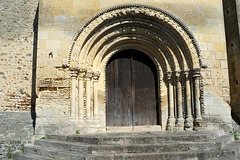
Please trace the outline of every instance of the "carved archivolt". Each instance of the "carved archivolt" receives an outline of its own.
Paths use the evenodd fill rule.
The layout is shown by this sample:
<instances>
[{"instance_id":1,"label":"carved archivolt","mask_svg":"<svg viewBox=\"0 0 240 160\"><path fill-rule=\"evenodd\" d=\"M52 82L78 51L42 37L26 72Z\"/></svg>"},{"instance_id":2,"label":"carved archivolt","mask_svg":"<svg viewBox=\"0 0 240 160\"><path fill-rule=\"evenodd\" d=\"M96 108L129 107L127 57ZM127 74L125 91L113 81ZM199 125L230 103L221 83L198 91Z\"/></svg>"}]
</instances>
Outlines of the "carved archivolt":
<instances>
[{"instance_id":1,"label":"carved archivolt","mask_svg":"<svg viewBox=\"0 0 240 160\"><path fill-rule=\"evenodd\" d=\"M71 67L91 67L95 57L100 53L102 48L112 41L121 43L119 38L130 35L133 35L133 40L136 35L141 35L149 40L153 40L163 46L167 47L166 50L173 53L167 55L172 59L169 65L174 66L175 62L181 63L189 68L200 68L201 64L200 52L196 42L192 35L182 22L170 14L158 8L136 4L131 5L123 5L110 8L103 11L97 14L88 21L77 33L72 43L69 53L68 60L68 64ZM99 62L105 57L100 57ZM159 49L165 48L159 46Z\"/></svg>"}]
</instances>

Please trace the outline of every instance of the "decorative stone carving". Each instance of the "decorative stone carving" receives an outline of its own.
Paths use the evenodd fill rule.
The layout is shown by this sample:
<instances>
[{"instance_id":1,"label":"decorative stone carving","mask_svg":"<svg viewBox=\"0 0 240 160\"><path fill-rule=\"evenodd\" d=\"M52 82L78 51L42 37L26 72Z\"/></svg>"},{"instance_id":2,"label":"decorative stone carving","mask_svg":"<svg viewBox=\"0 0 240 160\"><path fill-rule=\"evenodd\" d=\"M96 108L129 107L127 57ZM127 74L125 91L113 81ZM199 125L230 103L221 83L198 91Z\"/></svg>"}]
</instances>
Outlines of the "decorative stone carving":
<instances>
[{"instance_id":1,"label":"decorative stone carving","mask_svg":"<svg viewBox=\"0 0 240 160\"><path fill-rule=\"evenodd\" d=\"M93 75L93 73L91 72L86 72L85 79L88 80L92 79Z\"/></svg>"},{"instance_id":2,"label":"decorative stone carving","mask_svg":"<svg viewBox=\"0 0 240 160\"><path fill-rule=\"evenodd\" d=\"M98 81L100 74L99 72L94 72L93 75L93 79L94 81Z\"/></svg>"},{"instance_id":3,"label":"decorative stone carving","mask_svg":"<svg viewBox=\"0 0 240 160\"><path fill-rule=\"evenodd\" d=\"M159 21L163 22L167 25L171 25L173 29L180 34L189 46L189 50L190 50L193 61L194 68L195 67L200 67L201 63L200 56L200 51L195 40L192 35L184 24L176 18L168 13L162 10L157 8L144 5L132 4L128 5L122 5L115 7L107 9L101 12L88 21L79 31L77 35L75 37L69 52L70 61L68 63L77 61L79 52L72 49L77 44L81 46L83 42L90 32L84 32L87 30L91 31L102 23L108 23L110 19L120 18L123 16L127 16L131 17L134 16L132 15L141 17L143 15L151 17L157 20L155 22ZM101 21L98 19L102 19ZM74 63L71 64L74 65Z\"/></svg>"},{"instance_id":4,"label":"decorative stone carving","mask_svg":"<svg viewBox=\"0 0 240 160\"><path fill-rule=\"evenodd\" d=\"M79 69L78 74L78 75L80 79L84 79L85 76L87 71L86 69L81 69L83 68Z\"/></svg>"}]
</instances>

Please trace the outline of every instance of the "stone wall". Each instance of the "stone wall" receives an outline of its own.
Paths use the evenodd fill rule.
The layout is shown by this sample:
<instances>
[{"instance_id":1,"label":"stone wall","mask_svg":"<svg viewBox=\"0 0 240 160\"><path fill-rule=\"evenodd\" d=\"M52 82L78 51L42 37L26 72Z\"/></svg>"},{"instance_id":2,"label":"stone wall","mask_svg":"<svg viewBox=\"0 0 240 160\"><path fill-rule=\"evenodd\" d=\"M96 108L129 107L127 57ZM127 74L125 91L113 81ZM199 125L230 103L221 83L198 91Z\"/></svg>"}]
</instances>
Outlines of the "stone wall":
<instances>
[{"instance_id":1,"label":"stone wall","mask_svg":"<svg viewBox=\"0 0 240 160\"><path fill-rule=\"evenodd\" d=\"M0 160L1 158L5 158L7 157L7 153L13 153L17 151L20 151L20 148L21 144L26 144L31 143L31 139L33 135L33 124L31 116L32 115L28 112L0 112L0 125L1 123L0 132Z\"/></svg>"},{"instance_id":2,"label":"stone wall","mask_svg":"<svg viewBox=\"0 0 240 160\"><path fill-rule=\"evenodd\" d=\"M0 65L0 100L1 104L0 111L29 111L31 106L32 74L33 59L34 27L34 19L35 19L38 2L38 0L20 0L16 1L10 0L0 0Z\"/></svg>"},{"instance_id":3,"label":"stone wall","mask_svg":"<svg viewBox=\"0 0 240 160\"><path fill-rule=\"evenodd\" d=\"M36 34L34 31L34 25L36 18L35 19L38 4L38 0L20 0L16 1L10 0L0 0L0 83L1 81L0 88L0 159L6 156L9 147L12 151L19 150L21 143L29 143L33 134L33 123L30 110L32 104L32 87L35 87L32 80L33 76L34 56L34 42L34 38Z\"/></svg>"},{"instance_id":4,"label":"stone wall","mask_svg":"<svg viewBox=\"0 0 240 160\"><path fill-rule=\"evenodd\" d=\"M240 72L239 68L240 58L240 42L239 35L240 15L240 1L238 0L223 0L223 4L225 20L226 39L227 43L228 60L229 74L230 84L231 104L233 117L239 122L240 122L240 103L239 99L240 95Z\"/></svg>"}]
</instances>

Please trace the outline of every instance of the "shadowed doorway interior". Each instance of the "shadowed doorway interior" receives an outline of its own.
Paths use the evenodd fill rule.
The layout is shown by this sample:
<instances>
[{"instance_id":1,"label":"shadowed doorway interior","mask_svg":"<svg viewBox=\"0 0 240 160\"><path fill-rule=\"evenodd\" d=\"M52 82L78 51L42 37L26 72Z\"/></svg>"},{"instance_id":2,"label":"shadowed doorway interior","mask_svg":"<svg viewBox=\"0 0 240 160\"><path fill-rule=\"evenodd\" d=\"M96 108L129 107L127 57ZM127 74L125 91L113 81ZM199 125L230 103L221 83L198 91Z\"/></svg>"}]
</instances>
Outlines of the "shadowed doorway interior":
<instances>
[{"instance_id":1,"label":"shadowed doorway interior","mask_svg":"<svg viewBox=\"0 0 240 160\"><path fill-rule=\"evenodd\" d=\"M109 61L107 65L106 72L106 126L140 126L159 125L159 119L158 92L157 73L155 65L149 57L143 53L139 51L135 50L124 50L114 55Z\"/></svg>"}]
</instances>

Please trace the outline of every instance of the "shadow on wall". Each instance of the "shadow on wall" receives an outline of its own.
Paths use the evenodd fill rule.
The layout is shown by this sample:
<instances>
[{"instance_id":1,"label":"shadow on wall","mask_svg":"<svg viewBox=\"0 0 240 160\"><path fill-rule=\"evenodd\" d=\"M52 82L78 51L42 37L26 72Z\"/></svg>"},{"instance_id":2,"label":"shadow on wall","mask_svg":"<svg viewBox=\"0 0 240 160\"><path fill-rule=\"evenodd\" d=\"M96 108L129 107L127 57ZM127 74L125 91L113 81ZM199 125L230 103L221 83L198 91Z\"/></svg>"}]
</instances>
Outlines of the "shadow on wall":
<instances>
[{"instance_id":1,"label":"shadow on wall","mask_svg":"<svg viewBox=\"0 0 240 160\"><path fill-rule=\"evenodd\" d=\"M35 135L36 118L36 97L37 99L36 90L36 74L37 58L37 47L38 31L38 26L39 10L39 4L38 4L34 20L33 25L34 38L33 41L33 51L32 68L32 82L31 105L31 116L33 121L34 135Z\"/></svg>"},{"instance_id":2,"label":"shadow on wall","mask_svg":"<svg viewBox=\"0 0 240 160\"><path fill-rule=\"evenodd\" d=\"M231 114L234 121L239 125L240 125L240 118L238 118L238 117L234 111L232 111Z\"/></svg>"}]
</instances>

